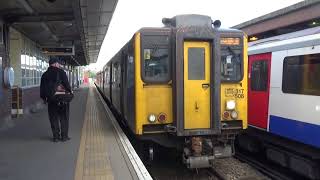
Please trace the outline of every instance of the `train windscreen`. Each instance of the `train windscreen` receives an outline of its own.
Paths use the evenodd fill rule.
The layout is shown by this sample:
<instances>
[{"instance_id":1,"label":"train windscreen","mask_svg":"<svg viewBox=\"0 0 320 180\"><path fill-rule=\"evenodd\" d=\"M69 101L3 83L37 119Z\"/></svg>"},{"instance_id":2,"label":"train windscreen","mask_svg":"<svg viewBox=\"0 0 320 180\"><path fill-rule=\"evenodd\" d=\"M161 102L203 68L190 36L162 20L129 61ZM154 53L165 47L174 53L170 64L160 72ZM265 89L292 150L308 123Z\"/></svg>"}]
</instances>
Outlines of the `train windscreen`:
<instances>
[{"instance_id":1,"label":"train windscreen","mask_svg":"<svg viewBox=\"0 0 320 180\"><path fill-rule=\"evenodd\" d=\"M243 49L240 42L240 38L221 38L220 45L221 43L221 81L232 81L230 82L238 81L242 80L243 68Z\"/></svg>"}]
</instances>

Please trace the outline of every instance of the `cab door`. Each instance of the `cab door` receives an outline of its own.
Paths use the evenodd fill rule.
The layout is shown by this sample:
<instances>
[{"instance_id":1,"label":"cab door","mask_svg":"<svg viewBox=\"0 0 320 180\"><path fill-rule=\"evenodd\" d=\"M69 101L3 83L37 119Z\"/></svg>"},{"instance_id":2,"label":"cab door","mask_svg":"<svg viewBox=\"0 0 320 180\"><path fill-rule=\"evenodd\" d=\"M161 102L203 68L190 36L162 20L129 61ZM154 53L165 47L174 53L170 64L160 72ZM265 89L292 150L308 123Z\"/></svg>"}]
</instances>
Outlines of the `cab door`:
<instances>
[{"instance_id":1,"label":"cab door","mask_svg":"<svg viewBox=\"0 0 320 180\"><path fill-rule=\"evenodd\" d=\"M184 129L210 128L210 108L211 110L210 101L210 61L211 57L210 50L210 42L193 42L189 41L184 43Z\"/></svg>"},{"instance_id":2,"label":"cab door","mask_svg":"<svg viewBox=\"0 0 320 180\"><path fill-rule=\"evenodd\" d=\"M269 103L270 83L270 79L271 57L271 53L262 54L254 55L249 56L249 73L248 104L248 121L249 125L253 126L267 130L268 124L268 109Z\"/></svg>"}]
</instances>

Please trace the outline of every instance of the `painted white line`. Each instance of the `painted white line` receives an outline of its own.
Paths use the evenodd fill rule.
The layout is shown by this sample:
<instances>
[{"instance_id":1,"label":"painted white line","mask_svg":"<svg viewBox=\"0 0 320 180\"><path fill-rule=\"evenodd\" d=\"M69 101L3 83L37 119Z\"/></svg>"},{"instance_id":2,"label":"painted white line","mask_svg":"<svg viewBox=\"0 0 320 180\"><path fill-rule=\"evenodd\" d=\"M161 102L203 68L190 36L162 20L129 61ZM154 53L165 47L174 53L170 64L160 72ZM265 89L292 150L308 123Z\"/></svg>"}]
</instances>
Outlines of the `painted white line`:
<instances>
[{"instance_id":1,"label":"painted white line","mask_svg":"<svg viewBox=\"0 0 320 180\"><path fill-rule=\"evenodd\" d=\"M140 180L152 180L152 178L148 171L137 154L135 150L125 134L122 130L112 113L111 111L105 102L100 93L97 89L98 88L94 87L96 90L97 94L98 94L101 101L115 129L123 147L135 171L137 175Z\"/></svg>"}]
</instances>

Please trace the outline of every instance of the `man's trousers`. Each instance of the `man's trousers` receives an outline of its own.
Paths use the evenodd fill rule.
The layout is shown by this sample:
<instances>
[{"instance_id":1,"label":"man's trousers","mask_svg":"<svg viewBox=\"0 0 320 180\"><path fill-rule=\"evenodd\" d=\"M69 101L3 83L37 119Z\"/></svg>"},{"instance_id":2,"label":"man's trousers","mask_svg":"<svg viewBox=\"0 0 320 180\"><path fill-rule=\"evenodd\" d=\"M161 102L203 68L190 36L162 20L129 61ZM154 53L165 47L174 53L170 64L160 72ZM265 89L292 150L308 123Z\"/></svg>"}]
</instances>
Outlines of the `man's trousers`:
<instances>
[{"instance_id":1,"label":"man's trousers","mask_svg":"<svg viewBox=\"0 0 320 180\"><path fill-rule=\"evenodd\" d=\"M68 137L69 119L69 103L60 103L58 104L54 102L49 102L48 105L48 110L49 118L53 135L54 138L64 138Z\"/></svg>"}]
</instances>

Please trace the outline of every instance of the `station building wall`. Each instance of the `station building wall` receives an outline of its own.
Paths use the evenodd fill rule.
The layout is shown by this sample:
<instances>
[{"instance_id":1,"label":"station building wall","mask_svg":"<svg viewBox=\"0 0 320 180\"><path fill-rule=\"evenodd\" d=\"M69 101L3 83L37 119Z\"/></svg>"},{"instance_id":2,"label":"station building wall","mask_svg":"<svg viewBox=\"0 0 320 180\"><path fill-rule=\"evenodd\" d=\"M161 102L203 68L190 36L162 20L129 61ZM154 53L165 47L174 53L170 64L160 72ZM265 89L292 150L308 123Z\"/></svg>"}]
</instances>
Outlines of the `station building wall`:
<instances>
[{"instance_id":1,"label":"station building wall","mask_svg":"<svg viewBox=\"0 0 320 180\"><path fill-rule=\"evenodd\" d=\"M45 72L48 67L48 56L44 55L40 50L39 45L29 39L21 33L14 29L10 28L10 53L11 66L13 67L15 74L15 82L12 91L16 91L18 88L20 95L21 99L18 100L22 102L19 107L14 107L12 110L12 114L22 114L27 113L34 112L42 108L43 104L39 96L40 90L39 86L40 86L41 75Z\"/></svg>"},{"instance_id":2,"label":"station building wall","mask_svg":"<svg viewBox=\"0 0 320 180\"><path fill-rule=\"evenodd\" d=\"M7 25L3 24L0 18L0 131L14 126L12 119L12 115L19 114L27 114L31 112L36 112L45 106L40 98L40 85L41 75L47 70L49 57L41 52L40 45L26 37L25 35L13 28L11 28ZM76 88L78 81L75 79L78 79L81 67L75 67L65 64L64 69L68 75L71 86ZM5 87L3 80L3 74L4 68L11 66L14 70L14 86L10 88ZM18 89L21 97L19 107L13 105L17 100L18 96L13 95L17 88Z\"/></svg>"},{"instance_id":3,"label":"station building wall","mask_svg":"<svg viewBox=\"0 0 320 180\"><path fill-rule=\"evenodd\" d=\"M46 71L49 66L48 62L49 58L47 55L43 54L40 48L40 45L34 42L28 38L18 31L13 28L10 28L10 53L11 65L15 72L15 82L12 91L17 88L20 89L22 106L11 110L12 114L23 114L33 112L35 112L44 107L43 103L40 97L40 83L42 74ZM65 62L62 68L64 69L68 76L70 84L73 88L77 87L75 77L78 73L78 67L74 67Z\"/></svg>"}]
</instances>

